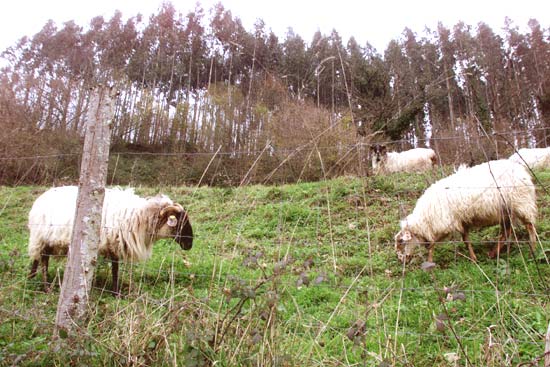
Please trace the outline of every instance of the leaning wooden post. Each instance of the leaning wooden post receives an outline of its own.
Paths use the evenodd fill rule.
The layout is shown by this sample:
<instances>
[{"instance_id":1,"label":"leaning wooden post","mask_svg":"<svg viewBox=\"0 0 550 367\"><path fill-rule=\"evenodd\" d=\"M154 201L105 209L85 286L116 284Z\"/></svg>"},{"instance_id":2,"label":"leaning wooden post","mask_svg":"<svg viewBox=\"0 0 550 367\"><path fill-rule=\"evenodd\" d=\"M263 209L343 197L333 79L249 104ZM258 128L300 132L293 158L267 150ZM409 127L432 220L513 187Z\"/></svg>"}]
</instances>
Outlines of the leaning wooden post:
<instances>
[{"instance_id":1,"label":"leaning wooden post","mask_svg":"<svg viewBox=\"0 0 550 367\"><path fill-rule=\"evenodd\" d=\"M70 247L59 298L56 319L55 336L65 336L71 333L84 317L87 305L96 263L100 238L100 230L109 154L111 121L114 113L114 91L110 88L100 86L93 91L87 117L87 124L84 144L74 225Z\"/></svg>"}]
</instances>

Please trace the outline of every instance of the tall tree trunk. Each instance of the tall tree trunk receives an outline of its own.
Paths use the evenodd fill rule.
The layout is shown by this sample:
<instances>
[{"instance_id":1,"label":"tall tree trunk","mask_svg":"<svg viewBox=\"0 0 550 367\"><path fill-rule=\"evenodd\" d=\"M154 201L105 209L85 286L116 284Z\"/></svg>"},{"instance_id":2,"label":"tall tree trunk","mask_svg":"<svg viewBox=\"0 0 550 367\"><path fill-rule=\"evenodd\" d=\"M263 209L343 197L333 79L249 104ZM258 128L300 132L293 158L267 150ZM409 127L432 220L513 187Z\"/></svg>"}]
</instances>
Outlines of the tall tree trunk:
<instances>
[{"instance_id":1,"label":"tall tree trunk","mask_svg":"<svg viewBox=\"0 0 550 367\"><path fill-rule=\"evenodd\" d=\"M85 96L87 95L87 89L84 88L84 87L81 82L81 85L79 89L77 103L75 110L74 121L72 127L72 131L77 134L80 124L83 108Z\"/></svg>"},{"instance_id":2,"label":"tall tree trunk","mask_svg":"<svg viewBox=\"0 0 550 367\"><path fill-rule=\"evenodd\" d=\"M454 133L455 130L455 117L451 87L450 80L451 76L449 74L447 63L443 61L445 80L446 81L447 99L449 111L449 116L451 128Z\"/></svg>"},{"instance_id":3,"label":"tall tree trunk","mask_svg":"<svg viewBox=\"0 0 550 367\"><path fill-rule=\"evenodd\" d=\"M72 78L70 78L66 87L66 92L64 93L63 102L61 121L60 120L59 128L61 132L65 132L67 130L68 126L69 107L71 100L72 88L73 82Z\"/></svg>"}]
</instances>

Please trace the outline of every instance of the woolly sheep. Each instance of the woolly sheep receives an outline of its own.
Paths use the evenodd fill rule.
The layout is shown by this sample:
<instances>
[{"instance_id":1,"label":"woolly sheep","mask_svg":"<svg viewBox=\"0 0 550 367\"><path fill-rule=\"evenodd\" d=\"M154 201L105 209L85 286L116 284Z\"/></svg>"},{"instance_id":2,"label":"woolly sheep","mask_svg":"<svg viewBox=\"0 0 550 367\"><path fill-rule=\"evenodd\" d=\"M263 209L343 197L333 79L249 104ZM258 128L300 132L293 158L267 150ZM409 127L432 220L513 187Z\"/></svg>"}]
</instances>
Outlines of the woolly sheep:
<instances>
[{"instance_id":1,"label":"woolly sheep","mask_svg":"<svg viewBox=\"0 0 550 367\"><path fill-rule=\"evenodd\" d=\"M375 173L415 172L423 172L432 169L437 160L435 153L432 149L426 148L417 148L401 152L388 152L385 146L378 144L371 146L372 158L372 168Z\"/></svg>"},{"instance_id":2,"label":"woolly sheep","mask_svg":"<svg viewBox=\"0 0 550 367\"><path fill-rule=\"evenodd\" d=\"M550 168L550 148L522 148L515 153L510 156L509 159L515 162L519 163L523 165L527 164L530 169L543 169Z\"/></svg>"},{"instance_id":3,"label":"woolly sheep","mask_svg":"<svg viewBox=\"0 0 550 367\"><path fill-rule=\"evenodd\" d=\"M102 215L101 237L98 253L112 261L112 274L113 290L116 295L119 291L118 280L118 263L119 259L131 261L144 261L151 257L153 243L162 238L173 238L183 249L188 250L192 247L193 235L192 228L186 212L180 204L174 203L168 196L160 195L150 198L143 198L135 195L133 189L106 189ZM66 255L70 245L78 191L77 186L65 186L50 189L36 199L29 214L28 226L30 233L28 252L32 262L29 278L36 276L39 261L42 265L42 273L45 289L49 291L47 276L49 256Z\"/></svg>"},{"instance_id":4,"label":"woolly sheep","mask_svg":"<svg viewBox=\"0 0 550 367\"><path fill-rule=\"evenodd\" d=\"M429 187L419 199L412 213L401 222L401 229L395 237L395 248L399 259L404 262L409 262L415 247L420 243L428 247L428 261L433 261L433 250L436 243L452 233L459 232L468 248L470 259L477 260L468 236L469 228L490 226L500 224L502 231L501 238L489 255L492 259L499 254L502 244L511 234L511 225L516 219L524 224L528 230L531 248L534 250L536 239L535 225L537 212L535 189L530 175L522 165L509 160L499 160L485 163L469 168L462 169L450 176L440 180Z\"/></svg>"}]
</instances>

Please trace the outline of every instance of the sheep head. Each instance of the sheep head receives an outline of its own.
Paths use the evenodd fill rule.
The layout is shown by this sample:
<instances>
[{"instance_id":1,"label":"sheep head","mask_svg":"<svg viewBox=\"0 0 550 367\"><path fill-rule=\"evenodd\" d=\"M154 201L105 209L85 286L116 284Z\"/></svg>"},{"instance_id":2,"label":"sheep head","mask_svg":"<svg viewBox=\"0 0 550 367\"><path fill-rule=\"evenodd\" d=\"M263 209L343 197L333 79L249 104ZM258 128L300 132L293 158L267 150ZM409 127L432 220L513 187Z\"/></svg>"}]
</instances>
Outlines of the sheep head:
<instances>
[{"instance_id":1,"label":"sheep head","mask_svg":"<svg viewBox=\"0 0 550 367\"><path fill-rule=\"evenodd\" d=\"M377 144L370 146L370 149L372 153L372 168L376 170L377 169L379 168L382 163L382 161L386 155L387 151L387 150L386 146L378 144Z\"/></svg>"},{"instance_id":2,"label":"sheep head","mask_svg":"<svg viewBox=\"0 0 550 367\"><path fill-rule=\"evenodd\" d=\"M158 226L160 232L163 236L173 238L184 250L188 250L192 248L193 238L193 233L191 224L187 213L179 203L174 203L176 204L169 205L160 210Z\"/></svg>"},{"instance_id":3,"label":"sheep head","mask_svg":"<svg viewBox=\"0 0 550 367\"><path fill-rule=\"evenodd\" d=\"M414 250L422 241L407 228L403 227L395 236L395 247L396 253L398 258L401 262L406 263L410 262L414 252Z\"/></svg>"},{"instance_id":4,"label":"sheep head","mask_svg":"<svg viewBox=\"0 0 550 367\"><path fill-rule=\"evenodd\" d=\"M379 144L375 144L371 146L370 149L373 153L374 154L378 156L382 156L386 154L387 150L387 147L383 145Z\"/></svg>"}]
</instances>

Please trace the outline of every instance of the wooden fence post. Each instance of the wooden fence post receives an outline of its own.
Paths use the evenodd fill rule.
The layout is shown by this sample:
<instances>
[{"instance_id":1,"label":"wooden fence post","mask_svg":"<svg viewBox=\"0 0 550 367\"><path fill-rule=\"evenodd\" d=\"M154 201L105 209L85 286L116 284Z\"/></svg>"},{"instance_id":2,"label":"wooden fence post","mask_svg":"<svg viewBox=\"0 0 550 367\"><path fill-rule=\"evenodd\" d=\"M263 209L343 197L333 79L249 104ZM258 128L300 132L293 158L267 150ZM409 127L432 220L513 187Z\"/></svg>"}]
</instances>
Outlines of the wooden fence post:
<instances>
[{"instance_id":1,"label":"wooden fence post","mask_svg":"<svg viewBox=\"0 0 550 367\"><path fill-rule=\"evenodd\" d=\"M65 336L71 334L85 315L96 263L100 238L100 230L109 154L111 122L114 112L114 104L113 99L115 92L110 88L99 86L93 91L87 117L87 124L81 166L78 195L73 232L63 279L58 305L55 324L55 336Z\"/></svg>"}]
</instances>

